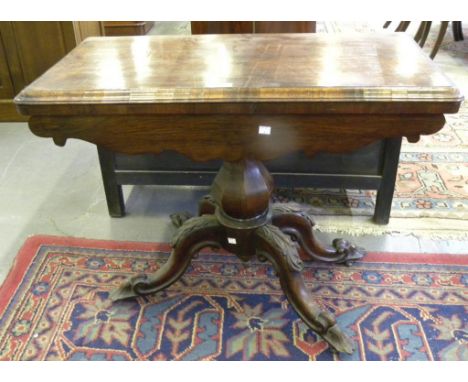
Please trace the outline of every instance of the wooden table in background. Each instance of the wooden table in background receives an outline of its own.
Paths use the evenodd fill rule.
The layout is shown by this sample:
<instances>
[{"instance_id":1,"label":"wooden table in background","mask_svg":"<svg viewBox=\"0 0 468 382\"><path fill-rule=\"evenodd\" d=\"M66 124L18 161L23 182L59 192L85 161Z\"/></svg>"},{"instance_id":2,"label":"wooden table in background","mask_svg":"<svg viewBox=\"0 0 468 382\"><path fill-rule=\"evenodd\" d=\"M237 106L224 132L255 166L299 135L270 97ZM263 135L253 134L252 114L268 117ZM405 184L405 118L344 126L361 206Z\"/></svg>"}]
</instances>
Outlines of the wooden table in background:
<instances>
[{"instance_id":1,"label":"wooden table in background","mask_svg":"<svg viewBox=\"0 0 468 382\"><path fill-rule=\"evenodd\" d=\"M314 33L316 30L316 21L191 21L191 30L192 34L222 34L245 33Z\"/></svg>"},{"instance_id":2,"label":"wooden table in background","mask_svg":"<svg viewBox=\"0 0 468 382\"><path fill-rule=\"evenodd\" d=\"M254 256L271 261L277 272L283 289L292 306L307 325L321 336L337 351L352 353L353 344L339 328L333 316L319 307L304 284L301 274L304 259L346 264L360 259L365 252L342 239L334 239L332 248L325 248L314 238L312 221L309 216L286 205L270 205L273 180L261 162L300 150L310 156L320 152L348 152L381 139L406 136L410 142L416 142L421 134L433 134L445 125L444 113L456 113L463 98L457 89L422 52L410 37L400 34L321 35L307 34L271 34L267 35L237 35L110 37L88 39L36 81L21 92L16 99L18 110L28 116L31 131L40 137L52 137L56 144L63 146L68 138L82 139L114 151L128 154L159 153L165 150L174 150L196 161L219 159L225 161L214 182L211 194L200 202L200 217L174 219L181 225L173 240L173 250L166 264L153 275L137 275L111 294L114 300L157 292L167 287L181 277L194 255L203 247L221 247L248 261Z\"/></svg>"},{"instance_id":3,"label":"wooden table in background","mask_svg":"<svg viewBox=\"0 0 468 382\"><path fill-rule=\"evenodd\" d=\"M147 34L150 29L154 26L154 21L104 21L103 24L106 36L126 36L143 35Z\"/></svg>"}]
</instances>

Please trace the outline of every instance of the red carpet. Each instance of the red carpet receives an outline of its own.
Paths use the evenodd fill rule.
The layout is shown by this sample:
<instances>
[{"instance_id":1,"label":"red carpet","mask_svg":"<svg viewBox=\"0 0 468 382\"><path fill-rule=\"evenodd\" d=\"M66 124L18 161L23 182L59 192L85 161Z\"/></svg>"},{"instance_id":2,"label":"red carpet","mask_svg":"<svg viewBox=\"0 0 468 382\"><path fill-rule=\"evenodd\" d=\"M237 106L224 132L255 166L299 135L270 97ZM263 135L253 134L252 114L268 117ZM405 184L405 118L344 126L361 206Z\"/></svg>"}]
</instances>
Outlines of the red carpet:
<instances>
[{"instance_id":1,"label":"red carpet","mask_svg":"<svg viewBox=\"0 0 468 382\"><path fill-rule=\"evenodd\" d=\"M355 344L356 352L351 356L333 354L325 343L309 331L289 306L271 267L261 262L242 263L233 255L204 252L193 262L186 275L167 290L152 296L113 304L108 298L108 292L132 274L155 271L167 258L170 249L167 244L105 241L45 236L36 236L27 240L0 291L0 360L312 360L468 360L468 255L371 253L362 261L349 267L309 263L304 270L304 277L320 304L335 313L340 324Z\"/></svg>"}]
</instances>

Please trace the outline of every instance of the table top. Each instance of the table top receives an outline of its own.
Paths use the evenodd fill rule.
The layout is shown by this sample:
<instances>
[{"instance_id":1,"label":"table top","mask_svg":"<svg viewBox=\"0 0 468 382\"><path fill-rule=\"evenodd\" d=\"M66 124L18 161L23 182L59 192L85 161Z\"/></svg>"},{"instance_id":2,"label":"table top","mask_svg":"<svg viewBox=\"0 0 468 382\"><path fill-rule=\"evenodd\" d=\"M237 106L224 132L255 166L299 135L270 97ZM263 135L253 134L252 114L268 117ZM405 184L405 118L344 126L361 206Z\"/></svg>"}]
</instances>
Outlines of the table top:
<instances>
[{"instance_id":1,"label":"table top","mask_svg":"<svg viewBox=\"0 0 468 382\"><path fill-rule=\"evenodd\" d=\"M314 103L340 102L363 103L383 102L388 103L409 102L430 104L441 103L460 103L463 98L456 86L445 76L410 37L403 33L358 33L351 34L264 34L173 36L99 37L87 39L43 75L23 90L15 99L18 109L26 115L39 114L45 106L62 105L61 114L83 113L83 105L107 107L106 112L118 111L120 106L125 105L125 112L132 112L132 107L161 105L179 103L193 109L193 104L212 103Z\"/></svg>"}]
</instances>

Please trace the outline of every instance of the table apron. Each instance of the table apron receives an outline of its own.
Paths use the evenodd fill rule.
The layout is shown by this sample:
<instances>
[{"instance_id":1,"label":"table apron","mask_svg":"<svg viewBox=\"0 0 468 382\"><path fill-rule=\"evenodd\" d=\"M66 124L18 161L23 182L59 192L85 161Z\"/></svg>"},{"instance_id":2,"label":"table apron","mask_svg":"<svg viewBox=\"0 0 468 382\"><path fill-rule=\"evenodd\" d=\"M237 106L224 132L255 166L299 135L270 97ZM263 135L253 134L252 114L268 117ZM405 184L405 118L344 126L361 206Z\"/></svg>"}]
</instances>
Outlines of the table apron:
<instances>
[{"instance_id":1,"label":"table apron","mask_svg":"<svg viewBox=\"0 0 468 382\"><path fill-rule=\"evenodd\" d=\"M72 138L84 140L124 154L156 154L168 150L176 151L196 161L218 160L235 161L245 158L260 160L270 160L292 152L303 151L308 157L320 152L337 153L351 152L378 140L396 137L407 137L410 142L416 142L421 134L432 134L444 127L445 119L443 114L392 115L357 115L353 114L339 115L244 115L150 115L66 116L34 116L30 118L29 125L32 132L41 137L52 137L57 145L64 145L67 139Z\"/></svg>"}]
</instances>

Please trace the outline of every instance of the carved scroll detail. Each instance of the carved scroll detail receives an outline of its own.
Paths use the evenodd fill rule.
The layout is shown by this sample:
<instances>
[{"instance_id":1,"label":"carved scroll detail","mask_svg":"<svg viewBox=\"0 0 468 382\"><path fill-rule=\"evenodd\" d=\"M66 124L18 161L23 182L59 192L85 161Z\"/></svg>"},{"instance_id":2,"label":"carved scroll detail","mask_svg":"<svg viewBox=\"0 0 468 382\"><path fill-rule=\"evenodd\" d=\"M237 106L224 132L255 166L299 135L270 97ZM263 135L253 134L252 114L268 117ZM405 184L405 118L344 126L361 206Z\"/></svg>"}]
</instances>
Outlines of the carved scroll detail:
<instances>
[{"instance_id":1,"label":"carved scroll detail","mask_svg":"<svg viewBox=\"0 0 468 382\"><path fill-rule=\"evenodd\" d=\"M272 225L267 224L258 228L255 233L260 237L266 241L277 251L283 255L286 259L289 266L291 270L296 271L302 271L303 267L303 263L300 257L296 247L292 240L278 228Z\"/></svg>"},{"instance_id":2,"label":"carved scroll detail","mask_svg":"<svg viewBox=\"0 0 468 382\"><path fill-rule=\"evenodd\" d=\"M205 216L195 218L191 218L185 221L179 228L173 237L171 244L173 248L176 248L183 239L188 236L195 231L200 230L206 228L215 227L219 226L219 222L214 215L203 215Z\"/></svg>"}]
</instances>

